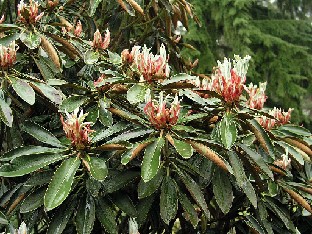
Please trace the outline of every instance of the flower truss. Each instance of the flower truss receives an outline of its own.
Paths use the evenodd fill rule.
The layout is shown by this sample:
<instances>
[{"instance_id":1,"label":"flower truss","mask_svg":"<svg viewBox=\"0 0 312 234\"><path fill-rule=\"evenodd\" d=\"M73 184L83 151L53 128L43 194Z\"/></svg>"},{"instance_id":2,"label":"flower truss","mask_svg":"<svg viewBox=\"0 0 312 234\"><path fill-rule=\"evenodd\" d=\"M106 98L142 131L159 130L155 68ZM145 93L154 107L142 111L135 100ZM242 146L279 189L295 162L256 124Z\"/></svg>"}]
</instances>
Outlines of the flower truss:
<instances>
[{"instance_id":1,"label":"flower truss","mask_svg":"<svg viewBox=\"0 0 312 234\"><path fill-rule=\"evenodd\" d=\"M148 116L151 123L156 129L167 129L176 124L177 123L180 111L180 103L178 99L178 96L176 96L171 104L170 108L167 108L166 103L168 96L166 96L164 100L163 93L164 92L160 92L159 101L159 102L150 98L146 105L145 104L144 111L147 116Z\"/></svg>"},{"instance_id":2,"label":"flower truss","mask_svg":"<svg viewBox=\"0 0 312 234\"><path fill-rule=\"evenodd\" d=\"M265 82L263 83L259 83L259 88L257 85L253 85L253 83L250 83L249 86L245 86L245 89L249 95L249 100L247 101L247 105L251 108L260 110L263 108L264 104L267 99L267 96L265 95L266 85L267 83Z\"/></svg>"},{"instance_id":3,"label":"flower truss","mask_svg":"<svg viewBox=\"0 0 312 234\"><path fill-rule=\"evenodd\" d=\"M94 131L90 129L90 124L93 124L90 122L83 122L88 113L84 114L83 113L82 109L79 114L78 116L79 108L76 108L72 114L70 114L66 112L67 119L64 121L62 114L60 118L62 123L64 132L65 132L68 139L71 140L71 144L77 148L78 149L82 149L86 146L90 144L90 141L89 134L93 132Z\"/></svg>"},{"instance_id":4,"label":"flower truss","mask_svg":"<svg viewBox=\"0 0 312 234\"><path fill-rule=\"evenodd\" d=\"M108 48L110 41L110 32L107 28L105 35L103 39L101 34L98 29L94 34L94 38L92 43L91 44L94 49L103 49L103 50Z\"/></svg>"},{"instance_id":5,"label":"flower truss","mask_svg":"<svg viewBox=\"0 0 312 234\"><path fill-rule=\"evenodd\" d=\"M44 12L43 12L39 14L38 9L38 2L30 0L29 3L29 5L24 3L24 2L25 1L21 0L19 4L18 5L18 17L20 21L26 24L34 24L38 22L42 17L44 14Z\"/></svg>"},{"instance_id":6,"label":"flower truss","mask_svg":"<svg viewBox=\"0 0 312 234\"><path fill-rule=\"evenodd\" d=\"M289 123L291 117L291 113L293 109L289 108L287 112L283 111L281 109L274 107L273 109L269 111L269 114L274 118L272 118L265 116L258 117L257 120L265 129L269 130L276 126L283 125Z\"/></svg>"},{"instance_id":7,"label":"flower truss","mask_svg":"<svg viewBox=\"0 0 312 234\"><path fill-rule=\"evenodd\" d=\"M168 59L165 47L162 43L159 55L155 55L150 52L150 48L147 48L145 44L143 48L139 46L134 46L130 53L128 49L122 51L121 56L124 62L131 63L134 68L138 70L141 75L141 81L151 82L154 80L168 78L170 71L168 63Z\"/></svg>"},{"instance_id":8,"label":"flower truss","mask_svg":"<svg viewBox=\"0 0 312 234\"><path fill-rule=\"evenodd\" d=\"M3 68L11 67L15 62L16 60L16 52L18 48L15 44L15 41L13 41L8 47L1 45L0 46L0 66Z\"/></svg>"}]
</instances>

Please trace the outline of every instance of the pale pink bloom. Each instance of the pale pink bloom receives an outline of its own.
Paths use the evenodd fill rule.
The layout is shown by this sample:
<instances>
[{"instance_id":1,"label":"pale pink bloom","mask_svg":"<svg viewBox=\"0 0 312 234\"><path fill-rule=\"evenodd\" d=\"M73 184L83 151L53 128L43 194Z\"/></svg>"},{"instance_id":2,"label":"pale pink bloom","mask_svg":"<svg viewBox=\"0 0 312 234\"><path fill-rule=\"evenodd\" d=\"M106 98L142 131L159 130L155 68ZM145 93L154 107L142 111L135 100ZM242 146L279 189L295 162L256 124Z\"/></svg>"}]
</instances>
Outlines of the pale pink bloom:
<instances>
[{"instance_id":1,"label":"pale pink bloom","mask_svg":"<svg viewBox=\"0 0 312 234\"><path fill-rule=\"evenodd\" d=\"M257 118L257 120L265 129L269 130L276 126L284 125L288 123L289 123L291 116L291 111L292 113L293 109L289 108L287 112L283 111L281 109L274 107L273 109L269 111L269 115L270 115L273 117L271 118L264 116Z\"/></svg>"},{"instance_id":2,"label":"pale pink bloom","mask_svg":"<svg viewBox=\"0 0 312 234\"><path fill-rule=\"evenodd\" d=\"M40 20L44 14L44 12L43 12L39 14L38 2L30 0L29 3L29 5L24 3L24 2L25 1L21 0L19 4L18 5L18 19L22 22L28 24L34 24Z\"/></svg>"},{"instance_id":3,"label":"pale pink bloom","mask_svg":"<svg viewBox=\"0 0 312 234\"><path fill-rule=\"evenodd\" d=\"M102 36L98 29L94 34L94 38L92 43L91 44L93 48L98 49L107 49L109 45L110 41L110 32L107 28L105 35L103 40L102 37Z\"/></svg>"},{"instance_id":4,"label":"pale pink bloom","mask_svg":"<svg viewBox=\"0 0 312 234\"><path fill-rule=\"evenodd\" d=\"M66 112L66 117L68 118L64 121L62 114L60 118L62 123L64 132L65 132L68 139L71 140L71 144L77 148L79 149L83 148L89 144L90 144L89 134L94 131L90 129L90 124L93 124L90 122L83 122L87 114L83 114L83 113L82 109L79 114L78 116L79 108L76 108L72 114L70 114Z\"/></svg>"},{"instance_id":5,"label":"pale pink bloom","mask_svg":"<svg viewBox=\"0 0 312 234\"><path fill-rule=\"evenodd\" d=\"M74 35L77 37L80 37L82 32L82 25L80 20L78 20L74 31Z\"/></svg>"},{"instance_id":6,"label":"pale pink bloom","mask_svg":"<svg viewBox=\"0 0 312 234\"><path fill-rule=\"evenodd\" d=\"M0 24L2 24L5 20L5 16L3 14L0 20Z\"/></svg>"},{"instance_id":7,"label":"pale pink bloom","mask_svg":"<svg viewBox=\"0 0 312 234\"><path fill-rule=\"evenodd\" d=\"M257 85L253 85L253 83L250 83L249 86L245 86L245 89L249 95L249 100L248 98L247 105L251 108L260 110L262 109L267 98L266 94L265 96L266 85L267 83L265 82L263 83L259 83L259 88Z\"/></svg>"},{"instance_id":8,"label":"pale pink bloom","mask_svg":"<svg viewBox=\"0 0 312 234\"><path fill-rule=\"evenodd\" d=\"M18 49L15 44L15 41L13 41L8 47L1 45L0 46L0 66L3 68L12 67L16 60L16 52Z\"/></svg>"},{"instance_id":9,"label":"pale pink bloom","mask_svg":"<svg viewBox=\"0 0 312 234\"><path fill-rule=\"evenodd\" d=\"M246 75L248 68L248 64L251 56L245 56L243 59L236 55L235 58L232 62L233 62L233 68L231 61L226 58L225 57L223 63L218 60L218 65L214 73L209 81L205 86L206 90L214 91L219 94L224 98L225 102L230 103L238 101L243 91L246 80Z\"/></svg>"},{"instance_id":10,"label":"pale pink bloom","mask_svg":"<svg viewBox=\"0 0 312 234\"><path fill-rule=\"evenodd\" d=\"M156 129L162 129L169 128L177 123L180 111L180 103L178 99L178 96L175 97L173 102L172 102L169 110L166 105L166 101L167 97L163 98L163 92L160 92L159 103L158 101L149 99L149 100L145 106L144 109L145 114L148 116L151 123Z\"/></svg>"},{"instance_id":11,"label":"pale pink bloom","mask_svg":"<svg viewBox=\"0 0 312 234\"><path fill-rule=\"evenodd\" d=\"M169 77L170 70L168 63L168 55L167 57L165 46L162 44L160 48L160 52L158 56L150 53L150 49L146 47L146 45L142 48L139 46L134 46L130 53L127 49L122 52L121 55L123 61L132 64L133 67L138 70L141 75L141 81L145 80L146 81L151 82L160 78L165 78Z\"/></svg>"},{"instance_id":12,"label":"pale pink bloom","mask_svg":"<svg viewBox=\"0 0 312 234\"><path fill-rule=\"evenodd\" d=\"M286 150L285 154L282 155L282 159L281 159L274 161L274 164L281 168L285 170L289 167L291 163L291 159L288 156L288 148L286 148Z\"/></svg>"}]
</instances>

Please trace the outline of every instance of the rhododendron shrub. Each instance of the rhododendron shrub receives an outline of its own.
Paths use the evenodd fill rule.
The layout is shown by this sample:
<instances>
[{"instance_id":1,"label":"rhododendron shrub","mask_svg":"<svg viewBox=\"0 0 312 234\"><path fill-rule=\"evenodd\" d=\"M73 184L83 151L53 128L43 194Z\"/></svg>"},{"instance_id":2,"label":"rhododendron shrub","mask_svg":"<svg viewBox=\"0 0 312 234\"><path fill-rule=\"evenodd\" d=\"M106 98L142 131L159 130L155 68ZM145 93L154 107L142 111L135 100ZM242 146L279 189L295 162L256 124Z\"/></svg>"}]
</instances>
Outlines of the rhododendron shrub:
<instances>
[{"instance_id":1,"label":"rhododendron shrub","mask_svg":"<svg viewBox=\"0 0 312 234\"><path fill-rule=\"evenodd\" d=\"M17 14L13 22L9 22L13 16L1 18L0 59L1 74L0 99L0 179L0 233L18 229L32 233L129 233L216 233L304 233L310 215L312 166L311 133L303 127L291 124L292 105L287 112L277 107L268 108L265 102L271 98L266 92L266 82L255 85L249 82L248 66L253 57L234 55L216 62L210 74L195 74L180 57L180 48L184 46L183 35L174 35L178 26L187 28L187 15L196 18L190 4L185 1L121 1L22 1L16 5Z\"/></svg>"}]
</instances>

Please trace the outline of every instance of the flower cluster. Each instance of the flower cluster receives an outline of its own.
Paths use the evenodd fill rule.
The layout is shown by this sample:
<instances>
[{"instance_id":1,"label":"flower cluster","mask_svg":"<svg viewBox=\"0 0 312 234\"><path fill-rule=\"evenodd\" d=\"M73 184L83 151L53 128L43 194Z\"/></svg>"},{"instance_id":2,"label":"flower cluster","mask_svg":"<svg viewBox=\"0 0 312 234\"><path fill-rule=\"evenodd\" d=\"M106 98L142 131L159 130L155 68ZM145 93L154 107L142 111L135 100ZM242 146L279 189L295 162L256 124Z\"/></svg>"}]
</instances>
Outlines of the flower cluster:
<instances>
[{"instance_id":1,"label":"flower cluster","mask_svg":"<svg viewBox=\"0 0 312 234\"><path fill-rule=\"evenodd\" d=\"M283 111L281 109L274 107L273 109L269 111L269 114L274 118L272 118L265 116L258 117L257 120L265 129L269 130L276 126L287 124L290 120L291 116L291 113L293 109L289 108L287 112Z\"/></svg>"},{"instance_id":2,"label":"flower cluster","mask_svg":"<svg viewBox=\"0 0 312 234\"><path fill-rule=\"evenodd\" d=\"M18 48L16 47L15 42L14 40L8 47L1 45L0 46L0 67L3 68L11 67L15 62L16 60L16 52Z\"/></svg>"},{"instance_id":3,"label":"flower cluster","mask_svg":"<svg viewBox=\"0 0 312 234\"><path fill-rule=\"evenodd\" d=\"M282 155L282 159L281 159L274 161L274 164L279 167L285 170L289 167L291 163L291 159L288 156L288 148L286 148L286 150L285 154Z\"/></svg>"},{"instance_id":4,"label":"flower cluster","mask_svg":"<svg viewBox=\"0 0 312 234\"><path fill-rule=\"evenodd\" d=\"M70 25L66 27L62 27L62 31L64 35L65 34L71 31L76 37L80 37L82 34L82 25L80 20L78 20L75 27L74 27Z\"/></svg>"},{"instance_id":5,"label":"flower cluster","mask_svg":"<svg viewBox=\"0 0 312 234\"><path fill-rule=\"evenodd\" d=\"M60 118L63 126L63 129L66 134L67 138L71 140L72 145L76 147L78 149L83 149L84 147L90 143L89 134L90 133L94 131L90 129L90 126L91 122L83 122L87 114L83 114L83 113L82 109L78 116L79 107L78 109L77 107L72 114L70 114L66 112L67 119L64 121L62 114Z\"/></svg>"},{"instance_id":6,"label":"flower cluster","mask_svg":"<svg viewBox=\"0 0 312 234\"><path fill-rule=\"evenodd\" d=\"M238 57L240 56L235 56L235 58L232 62L233 62L233 68L231 61L225 58L223 63L218 60L218 65L215 71L210 80L204 80L199 88L207 90L214 91L219 94L224 98L225 102L230 103L238 101L244 89L244 85L246 81L246 75L248 68L248 64L251 56L246 56L243 58Z\"/></svg>"},{"instance_id":7,"label":"flower cluster","mask_svg":"<svg viewBox=\"0 0 312 234\"><path fill-rule=\"evenodd\" d=\"M259 87L256 86L258 85L253 85L253 83L250 83L248 87L246 86L245 85L245 89L249 95L249 100L247 101L247 105L251 108L260 110L262 109L267 98L266 94L265 96L266 85L267 83L265 82L263 83L259 83Z\"/></svg>"},{"instance_id":8,"label":"flower cluster","mask_svg":"<svg viewBox=\"0 0 312 234\"><path fill-rule=\"evenodd\" d=\"M26 24L34 24L38 22L42 17L44 14L44 12L40 13L38 12L39 8L38 2L30 0L29 2L29 6L28 4L25 4L23 0L21 0L19 4L18 5L18 17L20 21Z\"/></svg>"},{"instance_id":9,"label":"flower cluster","mask_svg":"<svg viewBox=\"0 0 312 234\"><path fill-rule=\"evenodd\" d=\"M150 48L147 48L145 44L143 48L139 47L141 46L136 46L132 48L131 52L127 49L122 52L121 56L123 61L132 64L133 67L138 70L141 75L141 81L146 80L144 81L152 82L153 80L162 79L169 77L170 70L168 63L168 58L166 52L165 46L162 44L160 48L160 52L158 56L150 53Z\"/></svg>"},{"instance_id":10,"label":"flower cluster","mask_svg":"<svg viewBox=\"0 0 312 234\"><path fill-rule=\"evenodd\" d=\"M91 44L94 49L103 49L103 50L108 48L110 41L110 32L107 28L105 35L103 39L101 34L98 29L94 34L94 38L92 43Z\"/></svg>"},{"instance_id":11,"label":"flower cluster","mask_svg":"<svg viewBox=\"0 0 312 234\"><path fill-rule=\"evenodd\" d=\"M149 99L149 100L145 106L144 109L145 114L148 116L151 123L156 129L162 129L169 128L177 123L180 111L180 103L178 99L178 96L176 96L171 104L170 109L166 107L166 100L168 96L164 99L163 94L163 92L160 93L159 101Z\"/></svg>"}]
</instances>

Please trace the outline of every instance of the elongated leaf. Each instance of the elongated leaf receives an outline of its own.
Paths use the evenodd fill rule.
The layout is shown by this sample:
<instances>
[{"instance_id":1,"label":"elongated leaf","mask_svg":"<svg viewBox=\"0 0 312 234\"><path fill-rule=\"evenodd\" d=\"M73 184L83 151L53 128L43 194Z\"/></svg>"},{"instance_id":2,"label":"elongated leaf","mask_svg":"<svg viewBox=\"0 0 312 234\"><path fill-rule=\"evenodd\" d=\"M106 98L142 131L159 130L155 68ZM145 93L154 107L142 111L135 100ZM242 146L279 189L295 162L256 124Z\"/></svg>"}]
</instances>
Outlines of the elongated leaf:
<instances>
[{"instance_id":1,"label":"elongated leaf","mask_svg":"<svg viewBox=\"0 0 312 234\"><path fill-rule=\"evenodd\" d=\"M288 151L296 160L299 164L304 165L304 159L311 162L311 160L309 156L304 152L293 146L287 143L282 141L275 142L286 150L285 151L288 149ZM304 155L304 158L301 156Z\"/></svg>"},{"instance_id":2,"label":"elongated leaf","mask_svg":"<svg viewBox=\"0 0 312 234\"><path fill-rule=\"evenodd\" d=\"M40 173L36 173L32 174L30 178L23 184L26 186L31 186L29 187L37 186L41 186L45 184L47 184L51 181L53 174L54 176L54 171L50 170L45 170L47 171L40 171Z\"/></svg>"},{"instance_id":3,"label":"elongated leaf","mask_svg":"<svg viewBox=\"0 0 312 234\"><path fill-rule=\"evenodd\" d=\"M11 83L12 81L12 86L15 91L23 100L31 105L33 105L35 102L35 93L32 87L25 81L21 79L17 79L13 77L10 77Z\"/></svg>"},{"instance_id":4,"label":"elongated leaf","mask_svg":"<svg viewBox=\"0 0 312 234\"><path fill-rule=\"evenodd\" d=\"M135 104L141 102L143 102L145 99L145 97L148 87L140 84L134 84L127 92L127 99L131 104Z\"/></svg>"},{"instance_id":5,"label":"elongated leaf","mask_svg":"<svg viewBox=\"0 0 312 234\"><path fill-rule=\"evenodd\" d=\"M148 139L142 142L138 142L132 145L132 148L129 149L124 152L121 156L121 162L123 165L127 165L130 161L142 152L147 146L148 145L152 142L156 140L155 138L148 138Z\"/></svg>"},{"instance_id":6,"label":"elongated leaf","mask_svg":"<svg viewBox=\"0 0 312 234\"><path fill-rule=\"evenodd\" d=\"M85 96L72 96L68 98L63 100L60 106L60 111L63 111L72 112L77 108L78 108L85 103L86 103L89 98Z\"/></svg>"},{"instance_id":7,"label":"elongated leaf","mask_svg":"<svg viewBox=\"0 0 312 234\"><path fill-rule=\"evenodd\" d=\"M22 213L26 213L34 210L43 205L44 197L44 196L46 189L45 187L41 187L30 194L25 198L20 207L20 212Z\"/></svg>"},{"instance_id":8,"label":"elongated leaf","mask_svg":"<svg viewBox=\"0 0 312 234\"><path fill-rule=\"evenodd\" d=\"M231 183L227 174L223 171L219 169L217 169L214 175L213 180L213 192L215 196L216 200L217 203L224 214L228 213L232 205L233 199L233 193Z\"/></svg>"},{"instance_id":9,"label":"elongated leaf","mask_svg":"<svg viewBox=\"0 0 312 234\"><path fill-rule=\"evenodd\" d=\"M11 34L1 37L3 38L0 38L0 45L7 46L5 47L9 46L10 43L19 38L20 34L21 33L16 32ZM1 32L1 28L0 30Z\"/></svg>"},{"instance_id":10,"label":"elongated leaf","mask_svg":"<svg viewBox=\"0 0 312 234\"><path fill-rule=\"evenodd\" d=\"M23 124L23 130L38 140L44 143L57 147L63 147L60 141L51 133L47 130L41 126L31 121L25 121Z\"/></svg>"},{"instance_id":11,"label":"elongated leaf","mask_svg":"<svg viewBox=\"0 0 312 234\"><path fill-rule=\"evenodd\" d=\"M46 154L55 154L59 153L64 152L64 149L53 148L38 146L24 146L17 148L7 152L1 156L0 161L10 161L21 156L26 155Z\"/></svg>"},{"instance_id":12,"label":"elongated leaf","mask_svg":"<svg viewBox=\"0 0 312 234\"><path fill-rule=\"evenodd\" d=\"M191 222L194 228L197 226L199 221L197 212L196 211L194 206L183 192L179 191L178 196L179 201L183 208L183 209L187 214L187 216Z\"/></svg>"},{"instance_id":13,"label":"elongated leaf","mask_svg":"<svg viewBox=\"0 0 312 234\"><path fill-rule=\"evenodd\" d=\"M87 194L86 199L83 199L81 203L79 205L76 217L76 229L78 234L90 234L93 228L94 223L95 219L95 203L93 197Z\"/></svg>"},{"instance_id":14,"label":"elongated leaf","mask_svg":"<svg viewBox=\"0 0 312 234\"><path fill-rule=\"evenodd\" d=\"M135 207L131 199L127 194L117 193L112 196L112 200L115 205L124 212L131 217L135 217L137 216L137 212Z\"/></svg>"},{"instance_id":15,"label":"elongated leaf","mask_svg":"<svg viewBox=\"0 0 312 234\"><path fill-rule=\"evenodd\" d=\"M287 131L296 135L300 137L307 137L311 136L311 132L308 130L302 127L294 125L288 124L287 125L283 125L278 128L279 131Z\"/></svg>"},{"instance_id":16,"label":"elongated leaf","mask_svg":"<svg viewBox=\"0 0 312 234\"><path fill-rule=\"evenodd\" d=\"M197 76L192 76L188 74L187 74L182 73L178 74L174 76L169 79L167 79L160 84L165 85L178 82L183 81L189 81L194 80L198 78Z\"/></svg>"},{"instance_id":17,"label":"elongated leaf","mask_svg":"<svg viewBox=\"0 0 312 234\"><path fill-rule=\"evenodd\" d=\"M44 204L47 210L51 210L58 206L65 200L69 193L77 170L80 164L80 160L76 158L69 158L61 164L61 166L57 169L53 178L52 179L51 183L49 185L44 198Z\"/></svg>"},{"instance_id":18,"label":"elongated leaf","mask_svg":"<svg viewBox=\"0 0 312 234\"><path fill-rule=\"evenodd\" d=\"M1 211L0 213L0 224L7 225L9 222L6 217Z\"/></svg>"},{"instance_id":19,"label":"elongated leaf","mask_svg":"<svg viewBox=\"0 0 312 234\"><path fill-rule=\"evenodd\" d=\"M193 147L191 145L186 142L179 140L175 138L173 138L174 144L174 146L176 150L182 157L186 159L190 158L193 154Z\"/></svg>"},{"instance_id":20,"label":"elongated leaf","mask_svg":"<svg viewBox=\"0 0 312 234\"><path fill-rule=\"evenodd\" d=\"M243 165L237 155L233 152L229 152L229 157L231 165L232 165L233 173L236 179L238 186L241 188L248 198L253 206L256 208L257 206L257 197L254 189L252 185L246 175L244 170Z\"/></svg>"},{"instance_id":21,"label":"elongated leaf","mask_svg":"<svg viewBox=\"0 0 312 234\"><path fill-rule=\"evenodd\" d=\"M124 122L119 122L106 129L103 129L98 131L93 135L92 142L95 143L104 139L114 134L127 129L127 124Z\"/></svg>"},{"instance_id":22,"label":"elongated leaf","mask_svg":"<svg viewBox=\"0 0 312 234\"><path fill-rule=\"evenodd\" d=\"M100 56L100 53L98 51L88 50L84 55L84 61L87 65L91 65L97 62Z\"/></svg>"},{"instance_id":23,"label":"elongated leaf","mask_svg":"<svg viewBox=\"0 0 312 234\"><path fill-rule=\"evenodd\" d=\"M145 223L147 218L148 218L148 214L150 210L152 205L155 198L154 194L141 200L137 206L137 212L138 216L137 217L137 221L140 227L143 223Z\"/></svg>"},{"instance_id":24,"label":"elongated leaf","mask_svg":"<svg viewBox=\"0 0 312 234\"><path fill-rule=\"evenodd\" d=\"M57 211L53 217L48 229L47 234L62 234L74 210L77 204L77 201L74 196L74 198L67 200Z\"/></svg>"},{"instance_id":25,"label":"elongated leaf","mask_svg":"<svg viewBox=\"0 0 312 234\"><path fill-rule=\"evenodd\" d=\"M39 59L34 58L34 60L37 66L40 71L41 74L44 79L45 80L49 80L54 78L56 74L54 70L48 65L45 59L41 56L39 56Z\"/></svg>"},{"instance_id":26,"label":"elongated leaf","mask_svg":"<svg viewBox=\"0 0 312 234\"><path fill-rule=\"evenodd\" d=\"M200 208L201 208L206 216L207 217L209 217L208 207L203 194L200 187L199 186L188 174L184 173L177 167L176 166L177 172L182 181L185 185L187 189Z\"/></svg>"},{"instance_id":27,"label":"elongated leaf","mask_svg":"<svg viewBox=\"0 0 312 234\"><path fill-rule=\"evenodd\" d=\"M231 113L226 113L223 117L221 121L219 126L220 128L220 134L222 143L228 150L233 145L236 140L237 136L237 131L235 122Z\"/></svg>"},{"instance_id":28,"label":"elongated leaf","mask_svg":"<svg viewBox=\"0 0 312 234\"><path fill-rule=\"evenodd\" d=\"M246 224L256 231L258 232L256 233L262 234L266 234L266 233L263 228L260 224L259 221L250 215L247 216Z\"/></svg>"},{"instance_id":29,"label":"elongated leaf","mask_svg":"<svg viewBox=\"0 0 312 234\"><path fill-rule=\"evenodd\" d=\"M107 108L110 106L104 101L106 100L100 99L99 102L99 119L101 123L105 126L111 126L113 123L112 113L107 110Z\"/></svg>"},{"instance_id":30,"label":"elongated leaf","mask_svg":"<svg viewBox=\"0 0 312 234\"><path fill-rule=\"evenodd\" d=\"M40 90L43 94L45 96L49 99L56 104L61 104L62 100L62 92L58 90L53 87L43 83L36 82L32 82L32 84Z\"/></svg>"},{"instance_id":31,"label":"elongated leaf","mask_svg":"<svg viewBox=\"0 0 312 234\"><path fill-rule=\"evenodd\" d=\"M105 161L105 159L96 157L89 157L88 163L89 163L90 168L90 172L92 176L92 177L99 181L103 181L106 177L108 173L108 170Z\"/></svg>"},{"instance_id":32,"label":"elongated leaf","mask_svg":"<svg viewBox=\"0 0 312 234\"><path fill-rule=\"evenodd\" d=\"M275 159L274 151L274 147L268 135L263 128L257 121L258 120L253 119L251 120L247 120L251 127L258 140L260 141L262 147L264 147L264 149L268 151L269 155L274 159ZM262 139L264 140L261 140Z\"/></svg>"},{"instance_id":33,"label":"elongated leaf","mask_svg":"<svg viewBox=\"0 0 312 234\"><path fill-rule=\"evenodd\" d=\"M118 232L117 225L115 219L116 215L110 204L109 204L107 200L101 198L97 205L98 207L98 209L96 209L96 216L101 223L104 228L108 233L113 234L117 234Z\"/></svg>"},{"instance_id":34,"label":"elongated leaf","mask_svg":"<svg viewBox=\"0 0 312 234\"><path fill-rule=\"evenodd\" d=\"M9 177L15 177L24 175L30 173L46 166L53 163L61 160L66 157L68 157L66 155L58 154L39 154L35 155L24 155L14 159L11 162L11 164L4 164L4 165L0 167L0 176Z\"/></svg>"},{"instance_id":35,"label":"elongated leaf","mask_svg":"<svg viewBox=\"0 0 312 234\"><path fill-rule=\"evenodd\" d=\"M0 118L4 123L6 125L9 127L12 127L13 119L13 114L11 109L8 103L7 103L3 97L3 92L0 88Z\"/></svg>"},{"instance_id":36,"label":"elongated leaf","mask_svg":"<svg viewBox=\"0 0 312 234\"><path fill-rule=\"evenodd\" d=\"M169 177L165 177L161 187L160 206L160 211L161 217L166 224L169 224L170 221L175 218L177 211L178 206L177 187L176 183L173 179Z\"/></svg>"},{"instance_id":37,"label":"elongated leaf","mask_svg":"<svg viewBox=\"0 0 312 234\"><path fill-rule=\"evenodd\" d=\"M135 171L128 171L130 170L123 172L110 171L108 174L108 176L102 183L102 184L106 193L111 193L116 191L126 186L139 176L139 173Z\"/></svg>"},{"instance_id":38,"label":"elongated leaf","mask_svg":"<svg viewBox=\"0 0 312 234\"><path fill-rule=\"evenodd\" d=\"M145 130L141 129L137 129L139 130L136 130L124 133L119 135L115 137L106 143L115 143L123 141L128 141L128 140L143 136L150 133L154 132L154 130L150 129Z\"/></svg>"},{"instance_id":39,"label":"elongated leaf","mask_svg":"<svg viewBox=\"0 0 312 234\"><path fill-rule=\"evenodd\" d=\"M139 199L150 196L152 194L158 189L163 179L164 175L164 170L160 169L154 178L147 182L144 182L142 178L140 182L139 181L138 190L138 195Z\"/></svg>"},{"instance_id":40,"label":"elongated leaf","mask_svg":"<svg viewBox=\"0 0 312 234\"><path fill-rule=\"evenodd\" d=\"M40 45L41 41L40 35L37 33L30 31L25 31L21 33L19 39L30 49L35 49Z\"/></svg>"},{"instance_id":41,"label":"elongated leaf","mask_svg":"<svg viewBox=\"0 0 312 234\"><path fill-rule=\"evenodd\" d=\"M267 164L264 160L262 156L256 152L251 149L247 146L243 144L238 144L241 149L246 152L247 156L249 156L256 165L260 167L260 168L270 179L274 180L273 174L271 170L269 168Z\"/></svg>"},{"instance_id":42,"label":"elongated leaf","mask_svg":"<svg viewBox=\"0 0 312 234\"><path fill-rule=\"evenodd\" d=\"M146 182L152 179L157 173L159 168L161 155L161 150L165 142L165 140L161 137L159 137L156 141L147 146L145 150L145 152L141 168L141 176L145 183Z\"/></svg>"}]
</instances>

